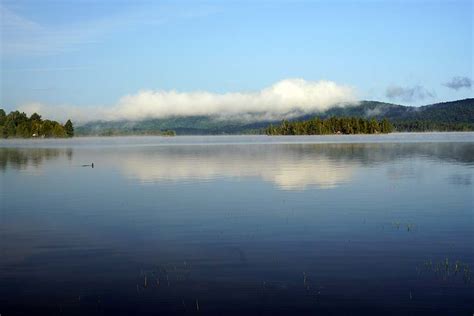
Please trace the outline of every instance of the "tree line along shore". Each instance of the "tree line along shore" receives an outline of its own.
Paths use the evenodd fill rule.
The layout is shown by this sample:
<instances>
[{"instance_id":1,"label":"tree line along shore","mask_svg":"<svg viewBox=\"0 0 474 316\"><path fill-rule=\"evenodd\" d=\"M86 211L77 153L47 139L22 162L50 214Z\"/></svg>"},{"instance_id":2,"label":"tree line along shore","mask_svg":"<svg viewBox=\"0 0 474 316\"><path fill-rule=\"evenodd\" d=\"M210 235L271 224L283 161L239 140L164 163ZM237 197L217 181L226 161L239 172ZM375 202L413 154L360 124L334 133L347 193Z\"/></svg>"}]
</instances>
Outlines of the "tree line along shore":
<instances>
[{"instance_id":1,"label":"tree line along shore","mask_svg":"<svg viewBox=\"0 0 474 316\"><path fill-rule=\"evenodd\" d=\"M0 109L0 138L34 138L38 137L43 138L65 138L74 136L74 126L70 119L64 125L56 121L46 119L42 119L41 115L34 113L29 117L23 112L13 111L8 114L2 109Z\"/></svg>"},{"instance_id":2,"label":"tree line along shore","mask_svg":"<svg viewBox=\"0 0 474 316\"><path fill-rule=\"evenodd\" d=\"M379 121L373 118L369 120L367 119L352 117L333 117L326 119L321 119L316 117L312 119L304 121L294 121L290 122L285 119L281 124L276 126L272 125L265 129L265 134L270 135L317 135L340 134L369 134L390 133L395 129L388 119L385 118Z\"/></svg>"},{"instance_id":3,"label":"tree line along shore","mask_svg":"<svg viewBox=\"0 0 474 316\"><path fill-rule=\"evenodd\" d=\"M373 118L368 119L354 116L343 116L339 117L333 116L328 118L315 117L305 120L296 120L292 121L284 120L278 124L270 124L266 127L260 128L253 130L252 134L281 135L319 135L342 134L385 134L400 130L397 125L386 118L377 119ZM72 121L68 119L64 125L54 120L42 119L41 115L34 113L29 117L23 112L17 111L13 111L8 114L2 109L0 109L0 138L65 138L75 136L75 130ZM143 135L170 136L175 136L177 131L170 129L157 129L150 131L130 131L126 132L119 130L112 130L107 133L101 133L100 136ZM447 130L457 130L448 128Z\"/></svg>"},{"instance_id":4,"label":"tree line along shore","mask_svg":"<svg viewBox=\"0 0 474 316\"><path fill-rule=\"evenodd\" d=\"M385 118L379 121L373 118L367 119L352 117L333 117L326 119L315 118L303 121L291 121L283 120L280 125L274 125L270 124L267 128L263 129L261 134L272 135L318 135L341 134L369 134L390 133L395 129L389 120ZM25 113L17 111L12 111L7 116L3 109L0 109L0 137L5 138L65 138L74 136L74 128L70 119L63 125L56 121L43 119L39 114L35 113L28 117ZM174 136L177 134L172 130L161 131L154 135L169 136Z\"/></svg>"}]
</instances>

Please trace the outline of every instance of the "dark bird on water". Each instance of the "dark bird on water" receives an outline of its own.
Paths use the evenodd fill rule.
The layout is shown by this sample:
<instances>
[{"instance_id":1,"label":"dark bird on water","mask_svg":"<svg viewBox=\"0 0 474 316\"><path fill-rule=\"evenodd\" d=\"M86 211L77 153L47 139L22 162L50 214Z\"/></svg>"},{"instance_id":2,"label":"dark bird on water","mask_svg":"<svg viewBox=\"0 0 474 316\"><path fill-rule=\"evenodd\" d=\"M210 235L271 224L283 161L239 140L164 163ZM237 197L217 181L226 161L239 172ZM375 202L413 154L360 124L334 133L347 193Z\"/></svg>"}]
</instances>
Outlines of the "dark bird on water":
<instances>
[{"instance_id":1,"label":"dark bird on water","mask_svg":"<svg viewBox=\"0 0 474 316\"><path fill-rule=\"evenodd\" d=\"M88 164L84 165L81 166L83 167L87 167L92 166L90 167L94 168L94 163L89 164L91 165Z\"/></svg>"}]
</instances>

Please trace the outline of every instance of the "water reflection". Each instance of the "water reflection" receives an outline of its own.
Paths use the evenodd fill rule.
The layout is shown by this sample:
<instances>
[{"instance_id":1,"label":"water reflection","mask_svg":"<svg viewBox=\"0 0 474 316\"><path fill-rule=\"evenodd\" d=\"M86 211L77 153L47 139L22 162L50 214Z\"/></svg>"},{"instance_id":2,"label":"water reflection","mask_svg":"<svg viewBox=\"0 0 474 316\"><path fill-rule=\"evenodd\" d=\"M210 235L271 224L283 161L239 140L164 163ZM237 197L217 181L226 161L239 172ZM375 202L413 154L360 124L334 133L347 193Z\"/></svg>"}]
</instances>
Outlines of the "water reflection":
<instances>
[{"instance_id":1,"label":"water reflection","mask_svg":"<svg viewBox=\"0 0 474 316\"><path fill-rule=\"evenodd\" d=\"M454 174L449 177L450 184L451 183L455 185L468 186L472 185L472 173L468 173L470 174Z\"/></svg>"},{"instance_id":2,"label":"water reflection","mask_svg":"<svg viewBox=\"0 0 474 316\"><path fill-rule=\"evenodd\" d=\"M320 151L316 148L285 145L275 146L246 146L178 147L149 149L138 152L134 151L122 151L113 163L126 177L149 183L164 181L178 181L182 182L195 181L207 181L220 178L251 178L255 177L271 183L282 189L303 189L309 186L316 186L322 188L331 188L345 182L350 181L358 162L327 155L326 151Z\"/></svg>"},{"instance_id":3,"label":"water reflection","mask_svg":"<svg viewBox=\"0 0 474 316\"><path fill-rule=\"evenodd\" d=\"M362 314L375 308L374 314L417 314L420 310L430 314L462 314L472 310L472 213L473 143L374 143L344 144L203 144L145 145L118 141L112 146L104 146L92 140L90 144L57 146L53 148L1 148L2 167L0 175L0 304L3 314L109 314L166 314L178 311L195 313L197 304L205 314L271 314L292 312L296 314ZM31 177L25 168L39 170L42 176ZM94 162L94 169L81 167Z\"/></svg>"},{"instance_id":4,"label":"water reflection","mask_svg":"<svg viewBox=\"0 0 474 316\"><path fill-rule=\"evenodd\" d=\"M20 170L38 169L45 161L52 160L65 156L71 161L74 151L70 148L65 149L51 148L0 148L0 170L4 171L9 168Z\"/></svg>"},{"instance_id":5,"label":"water reflection","mask_svg":"<svg viewBox=\"0 0 474 316\"><path fill-rule=\"evenodd\" d=\"M474 145L470 143L371 143L364 144L269 144L247 145L237 144L161 146L144 146L140 147L120 146L113 148L94 149L77 147L74 152L72 148L0 148L0 169L4 170L9 166L16 169L40 168L44 162L65 156L79 166L93 162L100 168L115 168L128 178L142 183L206 181L222 178L230 178L245 179L258 178L285 190L299 190L311 187L326 188L334 188L342 184L350 182L360 167L415 158L447 161L469 165L474 164ZM393 179L419 176L420 171L413 165L399 166L392 164L387 171L389 177ZM457 174L449 176L449 183L471 185L471 174Z\"/></svg>"},{"instance_id":6,"label":"water reflection","mask_svg":"<svg viewBox=\"0 0 474 316\"><path fill-rule=\"evenodd\" d=\"M126 176L145 182L151 182L168 180L183 181L195 179L208 180L220 177L258 177L266 181L273 183L282 189L303 189L313 185L322 188L332 188L350 181L357 167L408 158L424 157L433 159L452 160L469 163L473 162L472 146L460 144L448 144L435 145L429 144L315 144L239 146L206 146L159 148L151 148L138 152L123 151L114 161Z\"/></svg>"}]
</instances>

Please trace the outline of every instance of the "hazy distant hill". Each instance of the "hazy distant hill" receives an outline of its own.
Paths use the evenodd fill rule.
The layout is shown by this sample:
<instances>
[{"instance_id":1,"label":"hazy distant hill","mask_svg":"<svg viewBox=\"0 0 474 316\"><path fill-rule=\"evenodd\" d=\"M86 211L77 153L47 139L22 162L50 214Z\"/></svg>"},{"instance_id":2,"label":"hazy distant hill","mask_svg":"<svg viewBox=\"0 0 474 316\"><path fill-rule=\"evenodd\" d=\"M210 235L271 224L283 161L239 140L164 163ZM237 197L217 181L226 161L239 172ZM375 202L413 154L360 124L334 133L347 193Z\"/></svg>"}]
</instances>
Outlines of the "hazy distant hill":
<instances>
[{"instance_id":1,"label":"hazy distant hill","mask_svg":"<svg viewBox=\"0 0 474 316\"><path fill-rule=\"evenodd\" d=\"M385 117L393 121L417 120L438 122L447 123L474 123L474 98L434 104L418 107L405 106L374 101L362 101L358 106L342 108L334 108L326 112L324 115L329 116L351 116L372 117L381 118Z\"/></svg>"},{"instance_id":2,"label":"hazy distant hill","mask_svg":"<svg viewBox=\"0 0 474 316\"><path fill-rule=\"evenodd\" d=\"M387 118L393 123L397 131L451 131L474 130L474 98L434 104L419 107L415 107L372 101L363 101L356 105L350 106L333 108L325 112L314 113L301 116L290 120L305 120L317 116L324 118L333 116L340 117L350 116L368 118L374 117L378 119ZM251 123L235 120L224 120L208 116L190 116L188 117L177 117L162 119L152 119L140 121L100 121L90 122L76 128L77 135L112 135L135 134L156 134L164 130L174 130L178 134L226 134L259 133L270 124L276 124L281 121L260 121Z\"/></svg>"}]
</instances>

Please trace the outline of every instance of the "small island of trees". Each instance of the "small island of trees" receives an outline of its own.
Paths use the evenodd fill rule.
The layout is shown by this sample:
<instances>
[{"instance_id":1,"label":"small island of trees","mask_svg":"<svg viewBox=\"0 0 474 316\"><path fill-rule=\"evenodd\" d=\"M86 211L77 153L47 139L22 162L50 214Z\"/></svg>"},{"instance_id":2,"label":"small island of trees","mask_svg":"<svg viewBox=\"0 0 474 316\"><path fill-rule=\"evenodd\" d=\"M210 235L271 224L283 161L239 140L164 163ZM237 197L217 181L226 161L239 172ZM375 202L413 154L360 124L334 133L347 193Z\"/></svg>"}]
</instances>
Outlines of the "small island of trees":
<instances>
[{"instance_id":1,"label":"small island of trees","mask_svg":"<svg viewBox=\"0 0 474 316\"><path fill-rule=\"evenodd\" d=\"M176 136L176 132L173 130L165 130L161 132L161 136Z\"/></svg>"},{"instance_id":2,"label":"small island of trees","mask_svg":"<svg viewBox=\"0 0 474 316\"><path fill-rule=\"evenodd\" d=\"M6 115L6 112L2 109L0 109L0 138L32 138L36 137L49 138L59 138L74 137L74 128L72 122L69 120L63 125L56 121L50 120L44 120L36 112L29 117L23 112L13 111Z\"/></svg>"},{"instance_id":3,"label":"small island of trees","mask_svg":"<svg viewBox=\"0 0 474 316\"><path fill-rule=\"evenodd\" d=\"M316 135L339 134L366 134L389 133L393 132L393 125L385 118L380 121L373 119L367 119L352 117L343 117L341 118L333 117L326 119L321 119L317 117L304 121L296 121L290 122L285 120L278 126L269 125L264 132L268 135Z\"/></svg>"}]
</instances>

